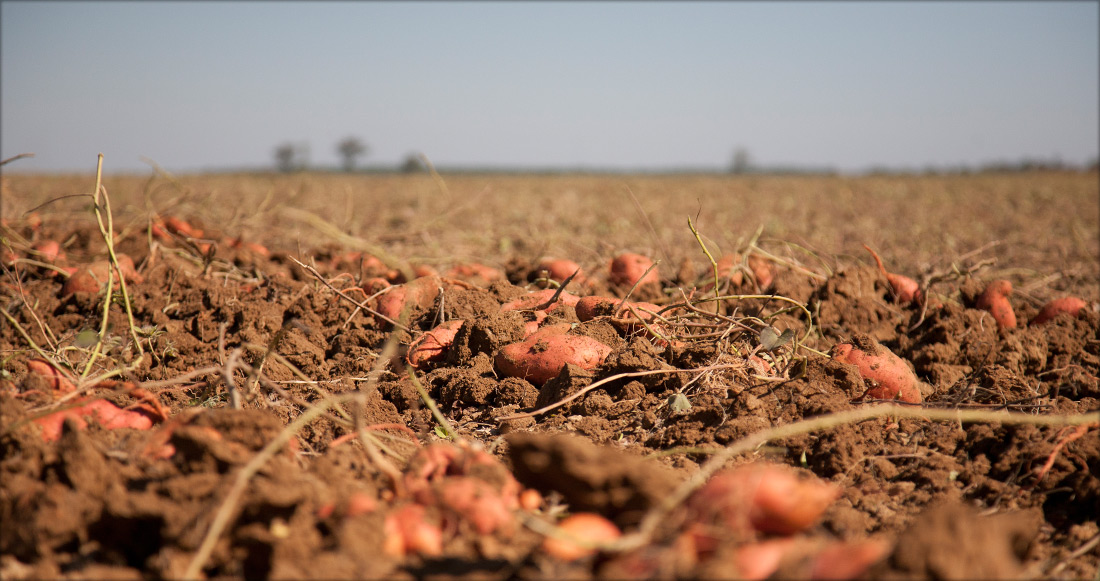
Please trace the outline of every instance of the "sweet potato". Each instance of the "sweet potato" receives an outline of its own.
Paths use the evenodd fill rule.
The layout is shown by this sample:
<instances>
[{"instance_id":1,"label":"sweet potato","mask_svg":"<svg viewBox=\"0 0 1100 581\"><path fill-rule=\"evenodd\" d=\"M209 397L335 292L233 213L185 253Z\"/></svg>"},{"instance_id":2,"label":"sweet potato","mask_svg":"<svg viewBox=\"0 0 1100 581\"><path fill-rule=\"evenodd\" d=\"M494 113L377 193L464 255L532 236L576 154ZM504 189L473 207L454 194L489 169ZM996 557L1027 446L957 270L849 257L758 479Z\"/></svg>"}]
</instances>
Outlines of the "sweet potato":
<instances>
[{"instance_id":1,"label":"sweet potato","mask_svg":"<svg viewBox=\"0 0 1100 581\"><path fill-rule=\"evenodd\" d=\"M656 314L662 308L657 305L646 302L638 302L628 301L615 318L614 315L619 305L623 301L614 298L595 296L581 298L576 307L577 318L583 322L602 316L613 317L608 321L622 334L632 334L645 331L645 326L642 322L650 324L650 329L654 329Z\"/></svg>"},{"instance_id":2,"label":"sweet potato","mask_svg":"<svg viewBox=\"0 0 1100 581\"><path fill-rule=\"evenodd\" d=\"M555 296L557 289L546 289L538 291L532 292L507 302L501 306L501 311L531 310L540 305L545 303ZM547 312L553 311L559 304L563 304L567 306L576 306L580 298L566 291L562 291L555 302L544 309Z\"/></svg>"},{"instance_id":3,"label":"sweet potato","mask_svg":"<svg viewBox=\"0 0 1100 581\"><path fill-rule=\"evenodd\" d=\"M748 261L748 265L753 274L759 289L762 290L770 288L774 281L776 274L776 270L775 265L765 257L754 254L749 256Z\"/></svg>"},{"instance_id":4,"label":"sweet potato","mask_svg":"<svg viewBox=\"0 0 1100 581\"><path fill-rule=\"evenodd\" d=\"M470 476L449 476L438 487L440 501L444 506L458 514L462 519L470 523L479 534L485 535L501 529L508 530L513 526L514 519L507 502L499 491L482 479Z\"/></svg>"},{"instance_id":5,"label":"sweet potato","mask_svg":"<svg viewBox=\"0 0 1100 581\"><path fill-rule=\"evenodd\" d=\"M416 264L412 266L413 275L417 277L422 277L439 276L438 271L432 266L424 264Z\"/></svg>"},{"instance_id":6,"label":"sweet potato","mask_svg":"<svg viewBox=\"0 0 1100 581\"><path fill-rule=\"evenodd\" d=\"M495 359L496 369L504 376L524 378L536 385L541 385L559 374L566 364L573 364L587 370L595 369L611 351L610 347L590 337L579 335L567 335L570 323L563 323L544 327L522 341L507 345L500 350Z\"/></svg>"},{"instance_id":7,"label":"sweet potato","mask_svg":"<svg viewBox=\"0 0 1100 581\"><path fill-rule=\"evenodd\" d=\"M997 280L988 284L977 300L976 307L990 312L1000 329L1014 329L1017 323L1015 314L1008 298L1013 291L1011 282L1006 280Z\"/></svg>"},{"instance_id":8,"label":"sweet potato","mask_svg":"<svg viewBox=\"0 0 1100 581\"><path fill-rule=\"evenodd\" d=\"M139 410L134 411L121 409L111 402L105 400L84 398L74 401L82 405L72 408L64 409L33 420L42 428L42 436L47 442L59 439L64 421L69 418L73 419L78 429L83 429L87 426L86 417L97 421L106 429L131 428L142 430L151 429L155 417L158 421L166 418L166 412L146 404L138 404ZM73 391L76 387L60 371L47 361L40 359L32 359L27 362L28 373L46 380L52 395L59 396ZM162 407L150 394L130 383L116 382L112 380L106 380L96 385L103 387L122 387L128 389L133 396L155 402L157 407Z\"/></svg>"},{"instance_id":9,"label":"sweet potato","mask_svg":"<svg viewBox=\"0 0 1100 581\"><path fill-rule=\"evenodd\" d=\"M519 506L524 510L532 512L537 510L543 505L543 499L542 495L537 489L527 488L522 491L518 498Z\"/></svg>"},{"instance_id":10,"label":"sweet potato","mask_svg":"<svg viewBox=\"0 0 1100 581\"><path fill-rule=\"evenodd\" d=\"M785 554L804 539L800 537L781 537L752 543L748 543L737 547L733 554L733 558L738 578L747 581L757 581L765 579L772 575L778 568Z\"/></svg>"},{"instance_id":11,"label":"sweet potato","mask_svg":"<svg viewBox=\"0 0 1100 581\"><path fill-rule=\"evenodd\" d=\"M55 395L61 395L75 390L75 385L68 379L56 368L48 362L42 359L35 358L28 361L26 365L29 372L47 381L49 387Z\"/></svg>"},{"instance_id":12,"label":"sweet potato","mask_svg":"<svg viewBox=\"0 0 1100 581\"><path fill-rule=\"evenodd\" d=\"M383 315L393 320L397 320L408 302L412 311L419 309L428 309L433 305L439 293L439 289L443 286L443 281L438 277L431 276L418 278L406 283L394 286L392 289L378 297L376 310Z\"/></svg>"},{"instance_id":13,"label":"sweet potato","mask_svg":"<svg viewBox=\"0 0 1100 581\"><path fill-rule=\"evenodd\" d=\"M270 251L267 247L255 242L249 242L244 240L243 237L239 236L235 238L227 238L223 241L228 247L249 252L257 256L266 257L270 256Z\"/></svg>"},{"instance_id":14,"label":"sweet potato","mask_svg":"<svg viewBox=\"0 0 1100 581\"><path fill-rule=\"evenodd\" d=\"M655 267L646 274L647 269L654 265L653 261L642 255L631 253L624 253L615 257L610 264L610 270L609 283L616 286L629 287L635 284L642 285L657 285L660 281L657 267Z\"/></svg>"},{"instance_id":15,"label":"sweet potato","mask_svg":"<svg viewBox=\"0 0 1100 581\"><path fill-rule=\"evenodd\" d=\"M64 258L64 254L59 243L53 240L44 240L34 244L32 248L43 261L51 263Z\"/></svg>"},{"instance_id":16,"label":"sweet potato","mask_svg":"<svg viewBox=\"0 0 1100 581\"><path fill-rule=\"evenodd\" d=\"M861 398L898 400L911 403L920 403L922 399L919 381L913 371L905 361L867 335L856 335L850 342L834 344L830 354L833 359L842 363L855 365L858 369L860 376L871 385Z\"/></svg>"},{"instance_id":17,"label":"sweet potato","mask_svg":"<svg viewBox=\"0 0 1100 581\"><path fill-rule=\"evenodd\" d=\"M742 285L744 275L743 271L739 268L742 258L739 254L733 253L721 256L716 262L717 269L718 273L719 285L723 279L729 279L731 285L735 287ZM713 289L714 285L713 278L713 271L708 269L703 278L705 282L702 289L707 290Z\"/></svg>"},{"instance_id":18,"label":"sweet potato","mask_svg":"<svg viewBox=\"0 0 1100 581\"><path fill-rule=\"evenodd\" d=\"M359 260L359 268L360 276L365 278L376 277L384 278L391 281L397 278L398 272L387 265L378 257L368 254L362 254Z\"/></svg>"},{"instance_id":19,"label":"sweet potato","mask_svg":"<svg viewBox=\"0 0 1100 581\"><path fill-rule=\"evenodd\" d=\"M373 495L360 491L352 492L347 500L345 513L347 517L352 517L364 514L368 514L374 511L378 508L378 501Z\"/></svg>"},{"instance_id":20,"label":"sweet potato","mask_svg":"<svg viewBox=\"0 0 1100 581\"><path fill-rule=\"evenodd\" d=\"M598 296L587 296L579 299L575 306L577 316L580 321L588 321L600 316L614 316L616 310L622 300L617 298ZM619 314L619 319L636 319L627 306L633 307L640 317L647 322L654 318L653 314L659 311L661 307L652 303L628 301Z\"/></svg>"},{"instance_id":21,"label":"sweet potato","mask_svg":"<svg viewBox=\"0 0 1100 581\"><path fill-rule=\"evenodd\" d=\"M101 259L87 266L76 268L62 286L61 296L67 296L75 292L99 292L107 282L109 269L114 269L108 259ZM116 282L120 273L128 283L138 284L142 283L144 279L136 270L134 262L128 255L120 253L116 255L119 266L115 273Z\"/></svg>"},{"instance_id":22,"label":"sweet potato","mask_svg":"<svg viewBox=\"0 0 1100 581\"><path fill-rule=\"evenodd\" d=\"M1078 317L1087 306L1086 302L1076 297L1066 297L1053 300L1044 305L1038 314L1031 319L1028 326L1034 326L1043 324L1063 313L1067 314L1071 317Z\"/></svg>"},{"instance_id":23,"label":"sweet potato","mask_svg":"<svg viewBox=\"0 0 1100 581\"><path fill-rule=\"evenodd\" d=\"M171 240L171 234L189 238L202 238L203 231L194 227L187 222L179 218L173 216L169 216L155 219L152 223L150 228L152 235L161 240Z\"/></svg>"},{"instance_id":24,"label":"sweet potato","mask_svg":"<svg viewBox=\"0 0 1100 581\"><path fill-rule=\"evenodd\" d=\"M439 360L445 356L448 348L453 344L455 336L465 322L461 319L455 319L441 324L421 335L410 346L406 358L407 363L414 368L419 368L430 362Z\"/></svg>"},{"instance_id":25,"label":"sweet potato","mask_svg":"<svg viewBox=\"0 0 1100 581\"><path fill-rule=\"evenodd\" d=\"M75 269L65 281L62 285L61 292L61 296L64 297L78 292L85 293L97 293L100 289L100 282L88 269Z\"/></svg>"},{"instance_id":26,"label":"sweet potato","mask_svg":"<svg viewBox=\"0 0 1100 581\"><path fill-rule=\"evenodd\" d=\"M74 420L78 429L84 429L87 424L84 418L90 418L99 422L103 428L108 429L131 428L141 430L149 430L153 424L153 420L141 412L120 409L109 401L100 399L91 401L79 407L62 410L33 420L42 430L42 438L46 441L55 441L60 438L63 422L69 418Z\"/></svg>"},{"instance_id":27,"label":"sweet potato","mask_svg":"<svg viewBox=\"0 0 1100 581\"><path fill-rule=\"evenodd\" d=\"M560 522L558 526L562 533L577 540L574 541L566 538L548 537L544 540L542 547L546 554L559 560L569 562L578 560L596 553L596 549L586 545L610 542L621 538L621 532L615 524L598 514L582 512L571 515Z\"/></svg>"},{"instance_id":28,"label":"sweet potato","mask_svg":"<svg viewBox=\"0 0 1100 581\"><path fill-rule=\"evenodd\" d=\"M437 556L442 554L443 540L441 526L428 520L424 507L416 504L406 504L387 514L383 522L384 537L382 551L391 556L400 558L410 554L429 556Z\"/></svg>"},{"instance_id":29,"label":"sweet potato","mask_svg":"<svg viewBox=\"0 0 1100 581\"><path fill-rule=\"evenodd\" d=\"M166 229L171 232L182 236L198 238L203 236L203 231L194 227L187 222L174 216L164 217L163 223Z\"/></svg>"},{"instance_id":30,"label":"sweet potato","mask_svg":"<svg viewBox=\"0 0 1100 581\"><path fill-rule=\"evenodd\" d=\"M364 279L360 285L364 293L368 295L372 295L392 286L391 282L385 278L381 277L370 277Z\"/></svg>"},{"instance_id":31,"label":"sweet potato","mask_svg":"<svg viewBox=\"0 0 1100 581\"><path fill-rule=\"evenodd\" d=\"M720 472L714 476L687 500L688 511L697 522L720 524L725 529L737 531L749 528L765 533L791 534L804 530L816 522L827 508L840 495L840 489L835 485L816 478L800 478L794 470L782 465L766 463L751 463Z\"/></svg>"},{"instance_id":32,"label":"sweet potato","mask_svg":"<svg viewBox=\"0 0 1100 581\"><path fill-rule=\"evenodd\" d=\"M571 282L581 285L587 284L587 278L577 263L566 259L561 259L547 258L540 261L536 267L536 272L545 271L548 278L559 283L564 281L576 272Z\"/></svg>"},{"instance_id":33,"label":"sweet potato","mask_svg":"<svg viewBox=\"0 0 1100 581\"><path fill-rule=\"evenodd\" d=\"M863 247L870 252L883 276L886 278L894 294L895 301L902 305L912 303L920 304L923 300L923 294L919 288L919 284L913 279L903 275L888 272L878 254L864 243Z\"/></svg>"},{"instance_id":34,"label":"sweet potato","mask_svg":"<svg viewBox=\"0 0 1100 581\"><path fill-rule=\"evenodd\" d=\"M485 285L497 280L502 280L506 278L501 271L483 264L477 263L457 264L449 270L445 276L481 285Z\"/></svg>"},{"instance_id":35,"label":"sweet potato","mask_svg":"<svg viewBox=\"0 0 1100 581\"><path fill-rule=\"evenodd\" d=\"M533 320L527 321L524 325L524 329L523 338L525 339L539 330L540 326L545 322L548 317L547 311L532 311Z\"/></svg>"},{"instance_id":36,"label":"sweet potato","mask_svg":"<svg viewBox=\"0 0 1100 581\"><path fill-rule=\"evenodd\" d=\"M865 539L849 542L833 542L822 549L812 558L810 566L810 578L824 580L838 580L862 578L869 568L875 563L886 557L892 548L891 543L882 539Z\"/></svg>"}]
</instances>

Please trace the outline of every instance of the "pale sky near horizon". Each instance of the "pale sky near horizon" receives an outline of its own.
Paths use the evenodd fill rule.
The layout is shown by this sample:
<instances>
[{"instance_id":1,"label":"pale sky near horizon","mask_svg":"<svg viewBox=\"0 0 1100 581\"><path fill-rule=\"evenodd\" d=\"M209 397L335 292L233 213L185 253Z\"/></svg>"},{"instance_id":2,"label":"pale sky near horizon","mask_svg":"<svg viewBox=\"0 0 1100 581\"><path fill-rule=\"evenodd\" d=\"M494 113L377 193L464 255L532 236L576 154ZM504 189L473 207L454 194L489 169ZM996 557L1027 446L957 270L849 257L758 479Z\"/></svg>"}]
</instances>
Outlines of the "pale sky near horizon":
<instances>
[{"instance_id":1,"label":"pale sky near horizon","mask_svg":"<svg viewBox=\"0 0 1100 581\"><path fill-rule=\"evenodd\" d=\"M360 137L370 148L363 165L396 165L412 152L423 152L438 166L644 170L728 167L735 149L742 146L760 166L815 166L856 172L873 167L916 169L1039 159L1084 165L1097 159L1100 136L1100 2L1076 2L37 2L4 0L0 6L0 158L34 151L35 155L3 168L12 171L91 171L101 151L108 171L147 171L143 157L176 172L272 166L274 147L285 142L309 144L312 165L337 166L336 142L347 136Z\"/></svg>"}]
</instances>

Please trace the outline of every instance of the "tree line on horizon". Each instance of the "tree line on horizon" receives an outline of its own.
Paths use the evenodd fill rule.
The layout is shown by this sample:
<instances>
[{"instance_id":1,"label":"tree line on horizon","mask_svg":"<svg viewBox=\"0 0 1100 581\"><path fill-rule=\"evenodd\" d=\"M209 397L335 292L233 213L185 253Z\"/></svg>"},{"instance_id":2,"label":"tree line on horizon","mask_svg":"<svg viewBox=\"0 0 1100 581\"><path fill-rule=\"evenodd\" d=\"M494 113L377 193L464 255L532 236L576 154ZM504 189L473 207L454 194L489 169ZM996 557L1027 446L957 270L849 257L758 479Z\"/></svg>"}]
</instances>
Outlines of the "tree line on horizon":
<instances>
[{"instance_id":1,"label":"tree line on horizon","mask_svg":"<svg viewBox=\"0 0 1100 581\"><path fill-rule=\"evenodd\" d=\"M928 167L921 170L891 168L886 166L873 166L859 173L872 174L906 173L947 174L1073 170L1096 171L1100 168L1100 160L1096 159L1081 166L1065 163L1059 159L1045 160L1034 158L1024 158L1018 161L997 161L974 166L962 164L948 167ZM800 166L761 166L756 164L746 147L736 147L726 172L736 175L759 174L840 174L835 168ZM310 151L308 143L285 142L274 149L275 170L286 173L312 169L309 159ZM341 159L340 170L349 173L357 171L359 158L368 154L370 147L357 137L349 136L336 143L336 151ZM417 173L428 169L428 163L423 154L409 153L396 170L405 173Z\"/></svg>"},{"instance_id":2,"label":"tree line on horizon","mask_svg":"<svg viewBox=\"0 0 1100 581\"><path fill-rule=\"evenodd\" d=\"M281 172L303 171L310 168L309 156L310 150L308 143L297 143L287 142L277 146L274 150L275 168ZM359 157L366 155L370 150L369 146L357 137L349 136L339 141L336 146L336 150L341 159L340 169L345 172L356 172ZM400 171L408 173L418 172L427 169L422 154L410 153L399 167Z\"/></svg>"}]
</instances>

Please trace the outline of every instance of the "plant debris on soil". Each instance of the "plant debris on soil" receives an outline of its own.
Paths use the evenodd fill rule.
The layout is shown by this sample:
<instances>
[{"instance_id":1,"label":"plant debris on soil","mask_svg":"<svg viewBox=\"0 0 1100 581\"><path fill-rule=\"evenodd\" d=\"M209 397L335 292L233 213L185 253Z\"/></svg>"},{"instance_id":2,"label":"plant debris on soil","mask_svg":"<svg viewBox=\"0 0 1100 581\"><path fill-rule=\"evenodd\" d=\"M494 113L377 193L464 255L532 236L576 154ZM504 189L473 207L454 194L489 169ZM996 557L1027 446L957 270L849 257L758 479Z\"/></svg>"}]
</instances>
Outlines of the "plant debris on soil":
<instances>
[{"instance_id":1,"label":"plant debris on soil","mask_svg":"<svg viewBox=\"0 0 1100 581\"><path fill-rule=\"evenodd\" d=\"M1100 184L1095 171L947 176L406 176L258 175L176 177L160 171L141 177L2 176L0 380L0 577L23 578L751 578L1096 578L1100 566Z\"/></svg>"}]
</instances>

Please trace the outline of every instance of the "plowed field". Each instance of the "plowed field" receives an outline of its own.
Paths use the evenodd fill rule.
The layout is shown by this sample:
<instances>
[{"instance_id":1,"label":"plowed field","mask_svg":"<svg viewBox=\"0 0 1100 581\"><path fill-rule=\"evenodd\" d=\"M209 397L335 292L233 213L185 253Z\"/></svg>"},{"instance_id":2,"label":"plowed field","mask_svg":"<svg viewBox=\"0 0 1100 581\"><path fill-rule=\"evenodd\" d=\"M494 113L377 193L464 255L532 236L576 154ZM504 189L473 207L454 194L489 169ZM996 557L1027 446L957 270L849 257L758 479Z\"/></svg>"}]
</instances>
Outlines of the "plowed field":
<instances>
[{"instance_id":1,"label":"plowed field","mask_svg":"<svg viewBox=\"0 0 1100 581\"><path fill-rule=\"evenodd\" d=\"M1100 564L1100 180L1095 172L856 177L493 175L236 175L107 177L96 197L96 176L18 176L2 177L0 366L0 575L4 578L305 578L1095 578ZM1081 299L1046 319L1042 307L1066 296ZM612 263L628 252L641 262L629 269ZM919 287L916 297L899 286L907 277Z\"/></svg>"}]
</instances>

